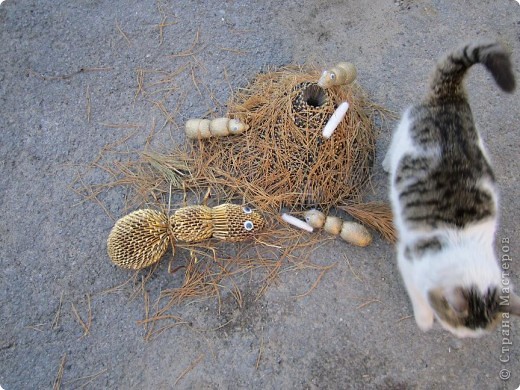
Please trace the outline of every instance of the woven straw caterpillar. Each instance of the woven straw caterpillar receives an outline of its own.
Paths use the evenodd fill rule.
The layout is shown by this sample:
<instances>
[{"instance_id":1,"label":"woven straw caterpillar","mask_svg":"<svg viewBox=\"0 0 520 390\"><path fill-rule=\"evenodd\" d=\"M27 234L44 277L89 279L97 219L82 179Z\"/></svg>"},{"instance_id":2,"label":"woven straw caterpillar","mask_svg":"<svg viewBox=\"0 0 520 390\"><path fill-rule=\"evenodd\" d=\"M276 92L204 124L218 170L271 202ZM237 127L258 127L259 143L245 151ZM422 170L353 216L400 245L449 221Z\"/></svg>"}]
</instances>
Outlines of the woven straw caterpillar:
<instances>
[{"instance_id":1,"label":"woven straw caterpillar","mask_svg":"<svg viewBox=\"0 0 520 390\"><path fill-rule=\"evenodd\" d=\"M327 232L334 235L339 235L344 240L351 244L363 247L369 245L372 241L372 237L366 228L362 225L356 222L343 221L341 218L332 216L326 216L321 212L315 209L313 209L304 213L306 223L314 228L322 228Z\"/></svg>"},{"instance_id":2,"label":"woven straw caterpillar","mask_svg":"<svg viewBox=\"0 0 520 390\"><path fill-rule=\"evenodd\" d=\"M203 139L213 137L222 137L224 136L240 134L247 130L249 126L241 122L237 119L231 119L222 117L210 120L206 119L191 119L186 122L185 128L186 136L190 139Z\"/></svg>"},{"instance_id":3,"label":"woven straw caterpillar","mask_svg":"<svg viewBox=\"0 0 520 390\"><path fill-rule=\"evenodd\" d=\"M357 71L355 67L352 63L345 62L341 62L329 70L324 71L321 76L318 82L318 85L323 88L329 88L333 86L347 85L351 83L356 79L357 75Z\"/></svg>"},{"instance_id":4,"label":"woven straw caterpillar","mask_svg":"<svg viewBox=\"0 0 520 390\"><path fill-rule=\"evenodd\" d=\"M107 242L108 255L115 264L123 268L140 269L147 267L159 261L167 250L170 243L174 246L176 241L194 243L213 238L231 242L246 240L265 227L265 220L259 213L247 207L231 204L223 204L215 207L199 206L191 206L180 208L169 218L165 213L149 209L143 209L135 211L119 219L111 230Z\"/></svg>"}]
</instances>

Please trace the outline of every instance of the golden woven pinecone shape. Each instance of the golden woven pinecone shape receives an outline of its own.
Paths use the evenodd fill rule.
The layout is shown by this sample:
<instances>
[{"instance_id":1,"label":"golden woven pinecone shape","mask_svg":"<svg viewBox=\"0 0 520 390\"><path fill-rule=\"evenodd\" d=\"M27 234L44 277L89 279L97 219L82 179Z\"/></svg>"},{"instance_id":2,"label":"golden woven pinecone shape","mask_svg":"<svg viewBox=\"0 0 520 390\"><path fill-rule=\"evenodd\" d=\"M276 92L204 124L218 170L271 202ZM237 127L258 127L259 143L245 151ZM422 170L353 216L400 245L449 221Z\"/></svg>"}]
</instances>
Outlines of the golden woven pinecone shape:
<instances>
[{"instance_id":1,"label":"golden woven pinecone shape","mask_svg":"<svg viewBox=\"0 0 520 390\"><path fill-rule=\"evenodd\" d=\"M167 216L163 213L149 209L143 209L132 212L118 220L109 235L107 243L108 254L113 262L120 267L132 269L142 269L159 261L166 251L168 247L170 240L168 232L169 226L169 222Z\"/></svg>"}]
</instances>

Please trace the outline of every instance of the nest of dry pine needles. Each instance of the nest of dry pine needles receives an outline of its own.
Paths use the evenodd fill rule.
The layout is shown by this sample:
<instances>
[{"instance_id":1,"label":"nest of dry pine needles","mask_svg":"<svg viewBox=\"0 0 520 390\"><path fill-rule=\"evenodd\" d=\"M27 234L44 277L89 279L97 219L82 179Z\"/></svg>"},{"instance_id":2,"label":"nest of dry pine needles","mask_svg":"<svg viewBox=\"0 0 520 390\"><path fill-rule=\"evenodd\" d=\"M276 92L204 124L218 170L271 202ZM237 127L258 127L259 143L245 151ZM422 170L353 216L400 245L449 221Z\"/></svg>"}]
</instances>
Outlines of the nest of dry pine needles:
<instances>
[{"instance_id":1,"label":"nest of dry pine needles","mask_svg":"<svg viewBox=\"0 0 520 390\"><path fill-rule=\"evenodd\" d=\"M288 67L260 74L245 88L236 92L228 105L228 116L238 118L251 127L243 135L196 141L193 145L193 177L186 182L189 186L204 185L218 186L226 191L235 190L242 197L262 210L277 212L283 207L294 209L306 209L314 207L327 211L332 207L346 202L359 201L360 196L369 179L374 156L375 141L374 116L378 110L357 84L323 89L316 84L320 74L319 70L297 67ZM323 128L339 104L344 101L349 102L349 110L330 139L323 138L322 133Z\"/></svg>"}]
</instances>

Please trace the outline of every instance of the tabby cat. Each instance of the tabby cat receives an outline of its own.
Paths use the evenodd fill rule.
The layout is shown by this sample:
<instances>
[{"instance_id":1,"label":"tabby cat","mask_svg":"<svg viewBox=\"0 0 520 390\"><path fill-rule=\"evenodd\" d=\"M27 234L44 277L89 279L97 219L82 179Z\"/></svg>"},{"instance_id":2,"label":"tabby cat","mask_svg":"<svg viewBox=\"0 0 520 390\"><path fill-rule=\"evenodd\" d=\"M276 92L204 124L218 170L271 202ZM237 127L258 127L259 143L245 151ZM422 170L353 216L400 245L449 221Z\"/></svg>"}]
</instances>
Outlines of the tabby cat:
<instances>
[{"instance_id":1,"label":"tabby cat","mask_svg":"<svg viewBox=\"0 0 520 390\"><path fill-rule=\"evenodd\" d=\"M436 317L443 327L459 337L477 337L491 330L505 316L520 315L520 297L512 292L509 284L503 284L502 274L494 249L494 238L497 222L497 193L495 180L488 156L475 126L463 83L466 72L473 64L480 63L486 67L502 90L512 92L516 86L508 54L499 44L492 42L477 42L468 44L450 53L440 61L434 71L429 91L423 102L408 109L404 114L391 142L389 150L383 163L384 169L390 173L390 194L395 224L399 234L397 249L398 264L408 293L412 302L416 322L423 331L430 330Z\"/></svg>"}]
</instances>

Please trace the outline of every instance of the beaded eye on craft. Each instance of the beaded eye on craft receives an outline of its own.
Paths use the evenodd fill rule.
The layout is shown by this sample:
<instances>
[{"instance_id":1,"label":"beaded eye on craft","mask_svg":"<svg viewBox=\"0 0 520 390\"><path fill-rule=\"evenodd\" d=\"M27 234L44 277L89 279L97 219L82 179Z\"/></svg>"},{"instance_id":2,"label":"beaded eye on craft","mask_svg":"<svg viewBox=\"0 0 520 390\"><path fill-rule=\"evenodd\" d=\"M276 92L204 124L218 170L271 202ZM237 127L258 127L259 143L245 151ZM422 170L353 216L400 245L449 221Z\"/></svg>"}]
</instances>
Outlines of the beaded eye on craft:
<instances>
[{"instance_id":1,"label":"beaded eye on craft","mask_svg":"<svg viewBox=\"0 0 520 390\"><path fill-rule=\"evenodd\" d=\"M254 228L254 226L253 222L248 220L244 222L244 226L245 230L250 231Z\"/></svg>"},{"instance_id":2,"label":"beaded eye on craft","mask_svg":"<svg viewBox=\"0 0 520 390\"><path fill-rule=\"evenodd\" d=\"M241 124L239 120L233 120L235 119L231 120L230 119L228 127L231 133L236 133L241 132L245 130L245 126L242 124Z\"/></svg>"},{"instance_id":3,"label":"beaded eye on craft","mask_svg":"<svg viewBox=\"0 0 520 390\"><path fill-rule=\"evenodd\" d=\"M243 212L246 214L250 214L252 213L252 209L251 208L246 206L247 207L243 207Z\"/></svg>"}]
</instances>

